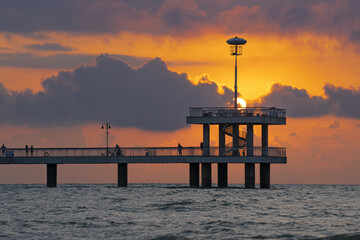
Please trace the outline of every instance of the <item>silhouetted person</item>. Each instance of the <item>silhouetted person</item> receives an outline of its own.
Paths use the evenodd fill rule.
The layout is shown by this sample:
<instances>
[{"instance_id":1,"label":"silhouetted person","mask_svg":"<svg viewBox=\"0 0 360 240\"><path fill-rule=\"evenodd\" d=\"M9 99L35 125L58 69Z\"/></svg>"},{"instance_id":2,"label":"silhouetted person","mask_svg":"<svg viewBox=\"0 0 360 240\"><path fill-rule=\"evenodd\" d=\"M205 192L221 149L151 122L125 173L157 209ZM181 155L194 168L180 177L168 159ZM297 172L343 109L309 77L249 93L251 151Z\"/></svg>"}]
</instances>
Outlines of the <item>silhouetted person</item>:
<instances>
[{"instance_id":1,"label":"silhouetted person","mask_svg":"<svg viewBox=\"0 0 360 240\"><path fill-rule=\"evenodd\" d=\"M32 158L33 156L34 148L32 144L30 148L31 156Z\"/></svg>"},{"instance_id":2,"label":"silhouetted person","mask_svg":"<svg viewBox=\"0 0 360 240\"><path fill-rule=\"evenodd\" d=\"M203 154L203 142L201 142L200 145L200 149Z\"/></svg>"},{"instance_id":3,"label":"silhouetted person","mask_svg":"<svg viewBox=\"0 0 360 240\"><path fill-rule=\"evenodd\" d=\"M182 155L182 150L183 148L180 144L179 142L178 144L178 152L181 157Z\"/></svg>"},{"instance_id":4,"label":"silhouetted person","mask_svg":"<svg viewBox=\"0 0 360 240\"><path fill-rule=\"evenodd\" d=\"M28 157L29 148L27 144L25 147L26 157Z\"/></svg>"},{"instance_id":5,"label":"silhouetted person","mask_svg":"<svg viewBox=\"0 0 360 240\"><path fill-rule=\"evenodd\" d=\"M4 158L6 150L6 146L3 144L1 148L2 155Z\"/></svg>"},{"instance_id":6,"label":"silhouetted person","mask_svg":"<svg viewBox=\"0 0 360 240\"><path fill-rule=\"evenodd\" d=\"M121 149L117 143L115 148L116 150L116 156L121 156L122 152L121 154Z\"/></svg>"}]
</instances>

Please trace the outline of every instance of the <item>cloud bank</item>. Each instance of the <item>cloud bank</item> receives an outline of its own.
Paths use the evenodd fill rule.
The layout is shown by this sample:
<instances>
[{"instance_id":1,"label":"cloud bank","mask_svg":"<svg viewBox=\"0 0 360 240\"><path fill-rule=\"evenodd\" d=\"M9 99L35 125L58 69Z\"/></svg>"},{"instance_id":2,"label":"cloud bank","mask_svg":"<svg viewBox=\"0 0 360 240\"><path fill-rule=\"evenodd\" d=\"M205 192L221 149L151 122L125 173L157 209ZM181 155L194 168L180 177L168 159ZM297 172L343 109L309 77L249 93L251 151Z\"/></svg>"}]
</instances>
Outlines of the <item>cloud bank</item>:
<instances>
[{"instance_id":1,"label":"cloud bank","mask_svg":"<svg viewBox=\"0 0 360 240\"><path fill-rule=\"evenodd\" d=\"M71 126L91 123L110 122L115 126L130 127L154 131L173 131L184 127L188 108L194 106L225 106L232 101L233 91L225 87L221 90L216 83L204 78L196 85L189 81L187 75L169 71L166 64L159 58L154 59L135 69L120 60L105 54L97 57L92 65L83 65L72 70L60 72L57 76L50 77L42 82L44 90L35 93L28 89L24 91L13 91L6 89L0 82L0 124L11 124L35 127ZM304 89L300 89L277 83L272 86L270 93L261 97L252 103L257 106L272 106L287 109L287 116L297 118L330 115L349 118L360 119L360 89L336 87L329 84L324 86L325 97L317 96L312 96Z\"/></svg>"},{"instance_id":2,"label":"cloud bank","mask_svg":"<svg viewBox=\"0 0 360 240\"><path fill-rule=\"evenodd\" d=\"M327 115L332 115L340 117L345 117L357 119L360 119L360 88L358 89L353 88L347 89L329 84L325 85L324 88L325 97L317 96L312 96L304 89L300 89L290 86L277 83L272 86L270 93L260 98L260 99L254 103L259 106L273 106L287 109L287 116L296 118L303 117L315 117Z\"/></svg>"},{"instance_id":3,"label":"cloud bank","mask_svg":"<svg viewBox=\"0 0 360 240\"><path fill-rule=\"evenodd\" d=\"M28 68L42 68L65 69L71 69L76 67L82 63L88 63L94 60L96 56L87 54L54 54L46 56L42 56L34 54L28 53L0 53L0 66L6 66ZM124 55L119 55L113 54L109 56L111 56L124 61L128 64L133 67L137 67L144 64L149 58L141 57L143 58Z\"/></svg>"},{"instance_id":4,"label":"cloud bank","mask_svg":"<svg viewBox=\"0 0 360 240\"><path fill-rule=\"evenodd\" d=\"M132 68L122 61L106 55L99 55L93 65L79 67L72 71L64 71L41 82L45 91L34 93L30 90L18 92L8 90L0 83L0 124L6 123L24 125L32 127L46 127L78 125L95 122L109 122L116 126L131 127L155 131L171 131L185 127L185 118L188 112L188 106L223 106L232 99L232 90L224 88L223 94L219 94L219 88L216 83L209 81L201 81L197 86L190 82L186 74L179 74L168 70L166 64L159 58L153 59L137 69Z\"/></svg>"},{"instance_id":5,"label":"cloud bank","mask_svg":"<svg viewBox=\"0 0 360 240\"><path fill-rule=\"evenodd\" d=\"M360 16L358 12L360 8L360 0L303 0L299 1L277 0L268 1L258 0L247 1L199 0L182 1L178 0L152 0L124 1L110 0L103 1L93 0L66 0L58 1L36 0L31 1L21 0L17 1L0 1L0 32L27 34L45 31L59 31L89 34L126 32L147 33L159 35L178 34L197 34L204 30L212 29L230 34L236 32L243 33L260 33L301 34L305 32L311 32L317 34L322 34L347 40L354 43L360 43Z\"/></svg>"},{"instance_id":6,"label":"cloud bank","mask_svg":"<svg viewBox=\"0 0 360 240\"><path fill-rule=\"evenodd\" d=\"M41 44L30 44L23 46L26 48L34 50L47 51L71 51L73 50L69 47L66 47L61 45L57 43L45 43Z\"/></svg>"}]
</instances>

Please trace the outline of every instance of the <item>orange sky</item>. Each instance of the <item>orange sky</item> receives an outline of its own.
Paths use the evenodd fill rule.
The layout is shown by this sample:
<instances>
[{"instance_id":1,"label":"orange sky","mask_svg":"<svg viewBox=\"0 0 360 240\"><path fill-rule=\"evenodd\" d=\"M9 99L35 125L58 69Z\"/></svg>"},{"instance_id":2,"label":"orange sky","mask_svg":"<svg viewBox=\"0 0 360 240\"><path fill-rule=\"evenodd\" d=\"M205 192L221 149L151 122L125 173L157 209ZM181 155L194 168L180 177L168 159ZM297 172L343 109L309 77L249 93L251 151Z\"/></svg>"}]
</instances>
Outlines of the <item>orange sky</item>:
<instances>
[{"instance_id":1,"label":"orange sky","mask_svg":"<svg viewBox=\"0 0 360 240\"><path fill-rule=\"evenodd\" d=\"M244 55L239 58L239 90L246 100L254 100L269 92L272 85L278 83L307 90L312 96L324 96L323 87L327 82L339 87L360 89L360 46L358 42L347 39L344 32L339 28L338 32L326 31L326 19L314 24L325 24L319 32L308 26L286 32L278 27L276 22L268 24L274 27L274 31L256 30L266 23L258 20L253 26L255 30L229 31L226 20L213 19L219 25L199 27L195 19L184 24L191 30L184 30L177 26L170 28L167 33L162 32L158 18L167 8L176 9L199 16L210 12L196 8L196 1L191 1L189 5L180 7L171 3L164 3L155 18L147 15L146 11L140 11L142 22L132 23L135 30L130 30L118 23L117 29L89 32L72 30L44 29L34 30L30 33L0 29L0 54L27 54L45 57L56 54L91 55L96 56L102 53L117 54L150 59L159 57L166 62L169 69L174 72L187 74L190 81L197 83L202 76L207 76L210 80L233 89L234 81L234 58L229 55L229 47L226 40L237 35L244 38L249 42L243 48ZM359 172L360 168L360 118L328 116L301 118L288 118L287 126L269 127L269 141L271 146L287 147L288 165L272 166L272 183L281 183L360 184ZM10 147L20 147L30 144L39 147L104 146L104 131L100 129L100 123L66 127L38 128L8 124L0 124L0 142ZM176 146L179 141L184 146L198 146L201 139L202 132L200 126L188 126L172 132L157 132L114 126L111 130L110 143L122 146ZM28 88L35 92L43 90L40 82L62 71L74 69L81 64L91 64L91 62L79 63L71 67L24 67L12 65L0 61L0 81L7 89L20 91ZM187 182L188 169L186 165L147 165L129 166L129 182ZM88 182L116 182L116 169L114 165L59 166L59 183ZM0 183L45 183L45 166L4 166L0 165ZM229 165L229 182L234 183L244 183L243 167L239 165ZM41 45L49 42L58 44L71 50L63 51L30 49L28 45ZM261 10L255 7L244 8L232 7L232 14L248 15ZM313 11L326 11L326 3L310 7ZM211 144L217 145L216 129L212 127ZM354 103L353 110L359 112L359 103ZM214 164L213 177L216 182L216 168ZM255 134L259 137L259 129L255 128ZM348 26L356 28L355 23ZM99 7L105 1L99 1ZM259 144L258 137L254 142ZM150 30L154 23L154 31Z\"/></svg>"}]
</instances>

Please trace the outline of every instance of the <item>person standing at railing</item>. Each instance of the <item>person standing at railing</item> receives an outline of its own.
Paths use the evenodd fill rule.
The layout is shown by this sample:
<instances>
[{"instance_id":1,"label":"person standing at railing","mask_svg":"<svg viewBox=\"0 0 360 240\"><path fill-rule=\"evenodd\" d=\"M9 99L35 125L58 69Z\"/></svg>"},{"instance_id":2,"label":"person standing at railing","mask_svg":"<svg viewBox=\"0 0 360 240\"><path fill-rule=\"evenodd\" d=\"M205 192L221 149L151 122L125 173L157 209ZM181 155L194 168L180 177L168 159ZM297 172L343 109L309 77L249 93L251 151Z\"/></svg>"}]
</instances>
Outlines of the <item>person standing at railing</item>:
<instances>
[{"instance_id":1,"label":"person standing at railing","mask_svg":"<svg viewBox=\"0 0 360 240\"><path fill-rule=\"evenodd\" d=\"M178 152L181 157L182 155L182 150L183 148L179 142L178 145Z\"/></svg>"},{"instance_id":2,"label":"person standing at railing","mask_svg":"<svg viewBox=\"0 0 360 240\"><path fill-rule=\"evenodd\" d=\"M3 144L1 148L2 156L3 158L5 156L6 148L7 147Z\"/></svg>"},{"instance_id":3,"label":"person standing at railing","mask_svg":"<svg viewBox=\"0 0 360 240\"><path fill-rule=\"evenodd\" d=\"M28 145L26 145L25 148L26 157L28 157L29 149Z\"/></svg>"},{"instance_id":4,"label":"person standing at railing","mask_svg":"<svg viewBox=\"0 0 360 240\"><path fill-rule=\"evenodd\" d=\"M200 149L203 156L203 142L200 143Z\"/></svg>"},{"instance_id":5,"label":"person standing at railing","mask_svg":"<svg viewBox=\"0 0 360 240\"><path fill-rule=\"evenodd\" d=\"M117 143L115 148L116 150L116 156L121 156L122 154L121 149Z\"/></svg>"},{"instance_id":6,"label":"person standing at railing","mask_svg":"<svg viewBox=\"0 0 360 240\"><path fill-rule=\"evenodd\" d=\"M31 157L33 157L34 148L32 144L30 148Z\"/></svg>"}]
</instances>

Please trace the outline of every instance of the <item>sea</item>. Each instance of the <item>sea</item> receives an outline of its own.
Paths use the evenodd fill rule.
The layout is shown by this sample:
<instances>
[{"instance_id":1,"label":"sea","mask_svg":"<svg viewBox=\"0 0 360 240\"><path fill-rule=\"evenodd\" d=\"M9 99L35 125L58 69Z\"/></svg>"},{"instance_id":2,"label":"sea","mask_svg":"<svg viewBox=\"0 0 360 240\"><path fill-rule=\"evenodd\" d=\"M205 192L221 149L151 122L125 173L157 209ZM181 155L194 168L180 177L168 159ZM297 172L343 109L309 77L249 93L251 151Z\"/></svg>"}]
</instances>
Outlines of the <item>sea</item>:
<instances>
[{"instance_id":1,"label":"sea","mask_svg":"<svg viewBox=\"0 0 360 240\"><path fill-rule=\"evenodd\" d=\"M270 189L246 189L241 185L231 185L227 188L191 188L184 184L131 184L126 188L119 188L114 184L59 184L57 188L48 188L44 185L0 185L0 239L163 239L272 239L360 239L360 185L272 185Z\"/></svg>"}]
</instances>

